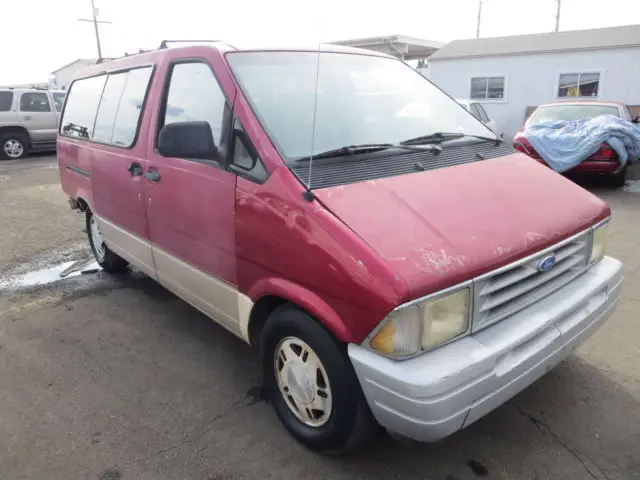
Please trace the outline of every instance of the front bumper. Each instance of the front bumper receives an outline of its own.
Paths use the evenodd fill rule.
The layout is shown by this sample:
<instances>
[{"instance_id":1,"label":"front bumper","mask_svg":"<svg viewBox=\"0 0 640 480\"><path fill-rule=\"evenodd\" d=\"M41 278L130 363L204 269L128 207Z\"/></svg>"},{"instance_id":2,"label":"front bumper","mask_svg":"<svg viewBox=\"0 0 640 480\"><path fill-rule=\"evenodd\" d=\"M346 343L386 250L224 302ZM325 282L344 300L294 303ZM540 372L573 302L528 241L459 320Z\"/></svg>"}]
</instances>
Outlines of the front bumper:
<instances>
[{"instance_id":1,"label":"front bumper","mask_svg":"<svg viewBox=\"0 0 640 480\"><path fill-rule=\"evenodd\" d=\"M621 262L610 257L605 257L582 275L549 296L505 319L485 329L428 353L405 361L396 361L384 357L360 345L350 344L347 350L371 410L378 422L389 431L415 440L427 442L441 439L473 423L524 389L556 365L593 334L612 313L620 297L623 277Z\"/></svg>"}]
</instances>

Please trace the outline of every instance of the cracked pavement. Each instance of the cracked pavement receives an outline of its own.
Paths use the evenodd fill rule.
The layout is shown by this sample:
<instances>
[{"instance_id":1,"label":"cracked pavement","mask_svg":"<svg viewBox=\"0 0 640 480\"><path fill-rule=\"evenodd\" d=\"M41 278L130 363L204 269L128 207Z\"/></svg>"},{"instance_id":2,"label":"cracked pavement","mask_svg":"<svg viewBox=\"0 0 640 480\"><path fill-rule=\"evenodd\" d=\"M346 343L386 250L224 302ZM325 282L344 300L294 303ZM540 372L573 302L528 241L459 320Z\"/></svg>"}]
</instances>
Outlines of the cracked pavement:
<instances>
[{"instance_id":1,"label":"cracked pavement","mask_svg":"<svg viewBox=\"0 0 640 480\"><path fill-rule=\"evenodd\" d=\"M421 445L380 437L368 449L346 458L327 458L314 455L295 443L280 425L270 406L261 400L256 352L147 278L137 274L112 277L102 273L80 276L35 289L0 294L0 479L99 479L103 480L216 479L429 479L442 480L499 479L640 480L640 332L637 325L640 308L640 196L593 185L593 191L610 202L614 213L609 252L626 263L627 280L620 307L611 320L580 349L524 392L465 430L438 444ZM0 278L26 262L35 265L72 259L85 253L82 217L69 211L50 157L37 157L19 164L0 163L0 200L4 207L0 212Z\"/></svg>"}]
</instances>

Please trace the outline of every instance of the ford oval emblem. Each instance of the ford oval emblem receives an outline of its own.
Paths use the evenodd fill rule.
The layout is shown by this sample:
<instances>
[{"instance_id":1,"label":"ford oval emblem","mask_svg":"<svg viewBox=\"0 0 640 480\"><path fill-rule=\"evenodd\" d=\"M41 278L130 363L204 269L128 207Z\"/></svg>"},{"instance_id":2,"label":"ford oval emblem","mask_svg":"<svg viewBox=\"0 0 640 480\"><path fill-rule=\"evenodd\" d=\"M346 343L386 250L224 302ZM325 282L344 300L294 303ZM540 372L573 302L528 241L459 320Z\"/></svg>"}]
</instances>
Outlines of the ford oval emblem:
<instances>
[{"instance_id":1,"label":"ford oval emblem","mask_svg":"<svg viewBox=\"0 0 640 480\"><path fill-rule=\"evenodd\" d=\"M542 272L546 272L550 270L555 266L556 262L556 257L554 253L543 258L538 262L537 267L538 271Z\"/></svg>"}]
</instances>

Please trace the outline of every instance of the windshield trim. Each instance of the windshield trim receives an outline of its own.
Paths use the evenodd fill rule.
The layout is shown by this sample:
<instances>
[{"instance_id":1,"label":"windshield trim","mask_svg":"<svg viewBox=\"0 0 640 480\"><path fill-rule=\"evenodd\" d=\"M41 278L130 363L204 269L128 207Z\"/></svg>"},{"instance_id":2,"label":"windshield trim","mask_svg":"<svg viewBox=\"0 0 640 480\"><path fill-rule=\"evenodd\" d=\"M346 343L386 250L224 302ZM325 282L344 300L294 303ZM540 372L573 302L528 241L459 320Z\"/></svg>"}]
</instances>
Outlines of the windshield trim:
<instances>
[{"instance_id":1,"label":"windshield trim","mask_svg":"<svg viewBox=\"0 0 640 480\"><path fill-rule=\"evenodd\" d=\"M482 122L477 119L471 112L461 105L450 95L436 84L406 63L395 57L380 54L376 52L367 53L363 52L312 50L281 49L273 50L234 50L225 52L223 56L229 72L234 81L255 118L282 160L288 166L294 165L298 156L287 156L275 136L247 91L244 84L234 70L231 65L227 57L233 55L264 53L311 53L335 55L350 55L379 58L398 62L418 76L424 81L429 83L452 101L452 108L456 106L467 114L487 131L490 136L498 136ZM453 145L467 143L464 138L457 141L451 141ZM366 152L361 155L368 155Z\"/></svg>"}]
</instances>

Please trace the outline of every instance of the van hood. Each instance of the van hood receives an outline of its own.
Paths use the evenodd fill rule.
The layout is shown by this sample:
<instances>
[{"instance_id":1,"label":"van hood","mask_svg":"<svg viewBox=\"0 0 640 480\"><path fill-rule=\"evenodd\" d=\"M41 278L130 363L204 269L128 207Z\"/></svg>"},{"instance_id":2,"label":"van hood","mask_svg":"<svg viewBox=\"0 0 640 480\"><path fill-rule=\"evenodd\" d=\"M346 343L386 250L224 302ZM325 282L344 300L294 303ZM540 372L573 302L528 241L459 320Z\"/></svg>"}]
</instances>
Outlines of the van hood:
<instances>
[{"instance_id":1,"label":"van hood","mask_svg":"<svg viewBox=\"0 0 640 480\"><path fill-rule=\"evenodd\" d=\"M406 282L407 288L403 301L419 297L470 279L524 257L582 231L610 214L608 206L596 196L525 155L514 154L499 158L422 172L315 190L318 199L371 247L392 270Z\"/></svg>"}]
</instances>

